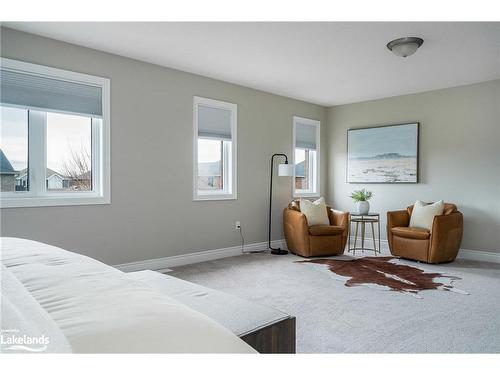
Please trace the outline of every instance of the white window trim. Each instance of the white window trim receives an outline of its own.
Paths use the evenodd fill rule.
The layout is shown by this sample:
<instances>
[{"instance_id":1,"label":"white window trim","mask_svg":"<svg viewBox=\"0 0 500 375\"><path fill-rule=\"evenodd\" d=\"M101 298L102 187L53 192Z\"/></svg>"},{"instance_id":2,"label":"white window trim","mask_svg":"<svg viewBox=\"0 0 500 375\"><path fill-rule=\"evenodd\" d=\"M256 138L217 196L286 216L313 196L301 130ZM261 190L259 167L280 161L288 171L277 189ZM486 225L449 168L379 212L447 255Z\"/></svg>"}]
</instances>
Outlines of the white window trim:
<instances>
[{"instance_id":1,"label":"white window trim","mask_svg":"<svg viewBox=\"0 0 500 375\"><path fill-rule=\"evenodd\" d=\"M229 200L233 200L237 199L237 104L196 96L194 96L193 101L193 189L193 201ZM231 146L232 150L231 157L227 159L227 150L224 151L228 163L224 163L225 169L223 173L224 183L228 183L231 188L231 193L223 193L219 191L208 191L200 194L197 187L198 175L198 108L200 105L227 110L231 111ZM231 174L228 173L230 168Z\"/></svg>"},{"instance_id":2,"label":"white window trim","mask_svg":"<svg viewBox=\"0 0 500 375\"><path fill-rule=\"evenodd\" d=\"M37 137L33 137L33 133L30 133L28 150L30 191L24 192L13 193L7 192L0 193L0 208L7 208L57 206L107 204L111 204L111 196L110 177L111 173L110 162L110 79L84 74L0 57L0 64L5 67L53 77L59 79L99 86L102 88L102 117L99 122L92 120L92 145L93 191L87 192L50 192L45 190L45 176L33 176L34 171L45 171L46 165L46 127L41 127ZM30 111L30 123L40 121L39 114L48 110L34 107L21 107ZM65 113L60 111L49 111L54 112Z\"/></svg>"},{"instance_id":3,"label":"white window trim","mask_svg":"<svg viewBox=\"0 0 500 375\"><path fill-rule=\"evenodd\" d=\"M320 163L320 140L321 122L317 120L314 120L297 116L293 116L293 120L292 149L293 176L292 181L292 194L294 198L316 198L321 196L320 171L321 170ZM316 146L317 144L316 153L316 179L315 183L316 187L316 192L313 192L295 189L295 160L296 138L296 129L297 123L305 125L313 126L317 127L316 132Z\"/></svg>"}]
</instances>

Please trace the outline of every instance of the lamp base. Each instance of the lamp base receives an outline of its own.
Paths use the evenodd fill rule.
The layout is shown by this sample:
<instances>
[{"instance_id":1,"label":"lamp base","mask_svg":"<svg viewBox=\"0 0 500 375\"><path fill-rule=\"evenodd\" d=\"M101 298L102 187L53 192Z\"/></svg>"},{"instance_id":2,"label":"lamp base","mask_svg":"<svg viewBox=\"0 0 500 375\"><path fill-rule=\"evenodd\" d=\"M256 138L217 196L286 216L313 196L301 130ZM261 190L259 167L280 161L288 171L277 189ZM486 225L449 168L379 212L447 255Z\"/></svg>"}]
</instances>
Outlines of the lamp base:
<instances>
[{"instance_id":1,"label":"lamp base","mask_svg":"<svg viewBox=\"0 0 500 375\"><path fill-rule=\"evenodd\" d=\"M277 249L273 249L271 252L271 254L278 255L284 255L288 254L288 251L287 250Z\"/></svg>"}]
</instances>

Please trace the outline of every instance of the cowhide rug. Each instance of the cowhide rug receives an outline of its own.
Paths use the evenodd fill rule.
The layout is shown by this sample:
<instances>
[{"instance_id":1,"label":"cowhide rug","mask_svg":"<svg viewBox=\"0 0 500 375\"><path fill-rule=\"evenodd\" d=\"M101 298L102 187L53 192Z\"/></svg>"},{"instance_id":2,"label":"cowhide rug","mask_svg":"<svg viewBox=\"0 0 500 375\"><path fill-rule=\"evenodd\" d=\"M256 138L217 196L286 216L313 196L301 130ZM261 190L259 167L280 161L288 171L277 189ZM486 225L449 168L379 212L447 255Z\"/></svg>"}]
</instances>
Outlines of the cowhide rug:
<instances>
[{"instance_id":1,"label":"cowhide rug","mask_svg":"<svg viewBox=\"0 0 500 375\"><path fill-rule=\"evenodd\" d=\"M319 269L332 271L335 279L345 282L345 286L349 287L356 286L367 286L373 288L394 291L412 295L417 298L423 298L417 294L424 290L436 290L449 291L464 294L468 294L467 292L454 288L452 284L454 280L460 280L460 277L444 275L440 273L427 273L423 269L410 266L404 263L397 257L375 257L324 259L315 259L296 262L312 265L319 265Z\"/></svg>"}]
</instances>

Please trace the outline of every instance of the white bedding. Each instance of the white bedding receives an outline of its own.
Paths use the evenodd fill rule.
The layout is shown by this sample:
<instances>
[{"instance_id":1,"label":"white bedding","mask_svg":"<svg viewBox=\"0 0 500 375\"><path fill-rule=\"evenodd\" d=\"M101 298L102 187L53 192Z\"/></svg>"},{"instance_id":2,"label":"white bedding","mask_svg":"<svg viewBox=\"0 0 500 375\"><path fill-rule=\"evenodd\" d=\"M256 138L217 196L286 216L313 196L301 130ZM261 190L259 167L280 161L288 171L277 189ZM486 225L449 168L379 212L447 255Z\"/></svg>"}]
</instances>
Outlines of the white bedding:
<instances>
[{"instance_id":1,"label":"white bedding","mask_svg":"<svg viewBox=\"0 0 500 375\"><path fill-rule=\"evenodd\" d=\"M5 266L1 265L1 302L0 325L2 337L0 345L0 352L5 353L36 353L40 352L49 353L71 353L71 347L62 332L50 316L31 295L11 272ZM31 341L27 343L24 337L28 337Z\"/></svg>"},{"instance_id":2,"label":"white bedding","mask_svg":"<svg viewBox=\"0 0 500 375\"><path fill-rule=\"evenodd\" d=\"M3 237L1 241L1 254L2 262L47 312L61 330L75 353L204 353L256 353L253 349L228 330L209 318L150 288L138 281L132 280L120 271L93 259L38 242L23 239Z\"/></svg>"},{"instance_id":3,"label":"white bedding","mask_svg":"<svg viewBox=\"0 0 500 375\"><path fill-rule=\"evenodd\" d=\"M150 270L139 271L127 273L127 277L137 280L157 290L183 304L207 316L220 323L240 337L260 329L290 318L290 315L275 309L242 299L232 295L212 289L171 276Z\"/></svg>"}]
</instances>

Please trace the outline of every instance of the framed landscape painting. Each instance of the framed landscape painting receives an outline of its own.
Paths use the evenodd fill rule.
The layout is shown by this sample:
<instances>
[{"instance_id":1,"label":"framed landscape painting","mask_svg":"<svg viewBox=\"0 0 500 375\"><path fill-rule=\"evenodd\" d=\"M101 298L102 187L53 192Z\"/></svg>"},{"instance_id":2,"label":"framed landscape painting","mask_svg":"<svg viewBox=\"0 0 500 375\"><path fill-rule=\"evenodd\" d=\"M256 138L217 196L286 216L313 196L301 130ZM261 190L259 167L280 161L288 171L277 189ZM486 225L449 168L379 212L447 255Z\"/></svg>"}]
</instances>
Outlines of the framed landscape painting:
<instances>
[{"instance_id":1,"label":"framed landscape painting","mask_svg":"<svg viewBox=\"0 0 500 375\"><path fill-rule=\"evenodd\" d=\"M348 183L418 183L418 145L419 123L402 124L365 128L349 129L347 133L347 173L346 178Z\"/></svg>"}]
</instances>

